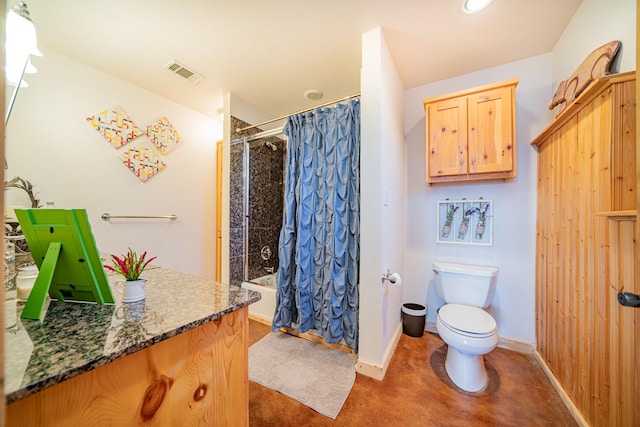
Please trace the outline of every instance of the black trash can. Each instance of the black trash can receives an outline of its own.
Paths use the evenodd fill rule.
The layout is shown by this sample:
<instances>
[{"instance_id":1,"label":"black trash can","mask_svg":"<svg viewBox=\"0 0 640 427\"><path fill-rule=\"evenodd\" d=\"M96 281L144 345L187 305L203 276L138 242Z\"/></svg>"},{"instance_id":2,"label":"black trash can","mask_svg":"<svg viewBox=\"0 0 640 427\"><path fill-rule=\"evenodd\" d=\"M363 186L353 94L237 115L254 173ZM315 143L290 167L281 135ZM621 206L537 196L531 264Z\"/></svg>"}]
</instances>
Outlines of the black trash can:
<instances>
[{"instance_id":1,"label":"black trash can","mask_svg":"<svg viewBox=\"0 0 640 427\"><path fill-rule=\"evenodd\" d=\"M405 303L402 307L402 311L403 333L412 337L422 337L424 332L427 308L422 305L414 303Z\"/></svg>"}]
</instances>

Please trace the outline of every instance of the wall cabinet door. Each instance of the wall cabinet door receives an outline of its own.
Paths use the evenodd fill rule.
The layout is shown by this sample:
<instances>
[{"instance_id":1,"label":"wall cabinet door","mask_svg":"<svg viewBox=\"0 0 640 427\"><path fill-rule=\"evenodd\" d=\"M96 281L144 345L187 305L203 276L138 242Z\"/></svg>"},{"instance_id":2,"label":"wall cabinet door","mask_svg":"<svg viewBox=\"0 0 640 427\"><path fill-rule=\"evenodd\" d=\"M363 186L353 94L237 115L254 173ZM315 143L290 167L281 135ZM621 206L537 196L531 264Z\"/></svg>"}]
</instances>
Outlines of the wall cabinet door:
<instances>
[{"instance_id":1,"label":"wall cabinet door","mask_svg":"<svg viewBox=\"0 0 640 427\"><path fill-rule=\"evenodd\" d=\"M499 179L511 178L516 176L515 123L515 88L518 83L518 79L506 81L424 100L426 133L427 170L426 181L430 184L441 182Z\"/></svg>"},{"instance_id":2,"label":"wall cabinet door","mask_svg":"<svg viewBox=\"0 0 640 427\"><path fill-rule=\"evenodd\" d=\"M428 107L429 150L428 157L429 161L428 170L432 177L465 175L467 171L467 103L465 98L458 98L435 103Z\"/></svg>"},{"instance_id":3,"label":"wall cabinet door","mask_svg":"<svg viewBox=\"0 0 640 427\"><path fill-rule=\"evenodd\" d=\"M513 152L514 144L512 126L514 124L512 92L510 88L501 88L493 90L475 94L468 97L468 144L469 174L480 173L509 172L513 170L514 157Z\"/></svg>"}]
</instances>

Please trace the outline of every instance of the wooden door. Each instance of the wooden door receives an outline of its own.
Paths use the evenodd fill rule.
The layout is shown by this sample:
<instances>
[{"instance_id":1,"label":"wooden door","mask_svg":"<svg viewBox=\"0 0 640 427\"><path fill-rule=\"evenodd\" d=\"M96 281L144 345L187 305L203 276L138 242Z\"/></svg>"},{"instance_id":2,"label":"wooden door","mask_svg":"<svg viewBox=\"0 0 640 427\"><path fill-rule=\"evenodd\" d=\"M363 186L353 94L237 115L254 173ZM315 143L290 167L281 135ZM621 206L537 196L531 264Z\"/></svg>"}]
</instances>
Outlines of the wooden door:
<instances>
[{"instance_id":1,"label":"wooden door","mask_svg":"<svg viewBox=\"0 0 640 427\"><path fill-rule=\"evenodd\" d=\"M215 278L217 281L221 281L222 273L221 275L222 259L222 180L223 158L223 141L217 141L216 160L216 269Z\"/></svg>"},{"instance_id":2,"label":"wooden door","mask_svg":"<svg viewBox=\"0 0 640 427\"><path fill-rule=\"evenodd\" d=\"M513 128L515 128L513 101L513 91L511 87L503 87L489 91L470 95L468 99L468 143L469 173L474 174L479 173L510 172L513 168L513 164L515 145Z\"/></svg>"},{"instance_id":3,"label":"wooden door","mask_svg":"<svg viewBox=\"0 0 640 427\"><path fill-rule=\"evenodd\" d=\"M0 395L4 396L4 364L5 352L4 333L0 338ZM5 152L5 126L3 121L0 125L0 153L2 153L3 164L6 164ZM6 1L0 0L0 7L2 11L0 14L0 18L4 23L6 18ZM5 404L4 398L0 406L0 426L2 426L5 418ZM5 306L3 303L0 307L0 320L5 318L4 310ZM4 213L4 194L0 199L0 208ZM5 85L0 90L0 97L4 100L5 98ZM5 102L0 106L0 110L3 118L5 115ZM4 47L5 35L3 30L0 37L0 41ZM0 297L3 302L5 300L4 293L4 286L0 291ZM4 269L0 273L0 277L4 284ZM0 250L4 260L4 245L3 244ZM4 181L4 168L0 173Z\"/></svg>"},{"instance_id":4,"label":"wooden door","mask_svg":"<svg viewBox=\"0 0 640 427\"><path fill-rule=\"evenodd\" d=\"M432 177L467 175L467 99L463 97L433 103L428 105L426 115L428 141L427 154L428 171L427 182Z\"/></svg>"},{"instance_id":5,"label":"wooden door","mask_svg":"<svg viewBox=\"0 0 640 427\"><path fill-rule=\"evenodd\" d=\"M634 236L637 231L636 193L637 173L635 161L637 154L636 111L636 85L634 80L617 86L611 90L610 101L614 107L612 124L611 165L611 193L610 210L599 214L607 220L608 233L606 237L608 280L604 286L608 286L608 330L603 331L608 338L607 363L600 367L604 378L609 378L610 385L608 389L609 405L602 405L605 412L596 414L599 425L640 426L640 414L637 409L640 402L640 388L638 380L640 376L640 307L636 308L620 305L617 299L618 292L622 291L640 295L640 284L636 278L638 266L634 264L639 242L634 242Z\"/></svg>"}]
</instances>

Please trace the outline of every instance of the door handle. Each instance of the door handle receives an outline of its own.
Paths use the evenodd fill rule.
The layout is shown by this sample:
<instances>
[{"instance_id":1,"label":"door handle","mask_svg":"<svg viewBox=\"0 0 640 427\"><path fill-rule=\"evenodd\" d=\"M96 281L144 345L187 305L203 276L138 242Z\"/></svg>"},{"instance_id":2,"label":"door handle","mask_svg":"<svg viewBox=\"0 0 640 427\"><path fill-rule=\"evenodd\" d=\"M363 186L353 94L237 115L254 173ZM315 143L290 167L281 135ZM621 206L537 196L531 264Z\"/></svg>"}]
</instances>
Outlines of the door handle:
<instances>
[{"instance_id":1,"label":"door handle","mask_svg":"<svg viewBox=\"0 0 640 427\"><path fill-rule=\"evenodd\" d=\"M632 293L626 292L618 292L617 297L619 303L624 306L635 307L640 307L640 296Z\"/></svg>"}]
</instances>

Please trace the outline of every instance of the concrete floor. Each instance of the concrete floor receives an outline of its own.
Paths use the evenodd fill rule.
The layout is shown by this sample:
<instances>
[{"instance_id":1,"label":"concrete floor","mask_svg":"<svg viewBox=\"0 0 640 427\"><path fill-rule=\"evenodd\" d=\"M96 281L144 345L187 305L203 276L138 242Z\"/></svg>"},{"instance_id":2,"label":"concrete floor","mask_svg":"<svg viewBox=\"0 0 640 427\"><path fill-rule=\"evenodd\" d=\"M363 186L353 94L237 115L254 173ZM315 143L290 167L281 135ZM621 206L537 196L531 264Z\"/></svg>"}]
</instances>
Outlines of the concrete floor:
<instances>
[{"instance_id":1,"label":"concrete floor","mask_svg":"<svg viewBox=\"0 0 640 427\"><path fill-rule=\"evenodd\" d=\"M384 379L380 381L357 374L355 383L338 417L334 420L321 415L299 402L253 382L249 383L249 404L250 426L458 426L573 426L577 425L544 373L532 356L498 348L485 357L485 363L490 377L488 387L482 392L475 394L463 391L455 386L448 377L444 368L446 346L437 334L425 333L423 337L417 338L402 335ZM269 327L254 321L250 321L249 333L251 345L270 332Z\"/></svg>"}]
</instances>

